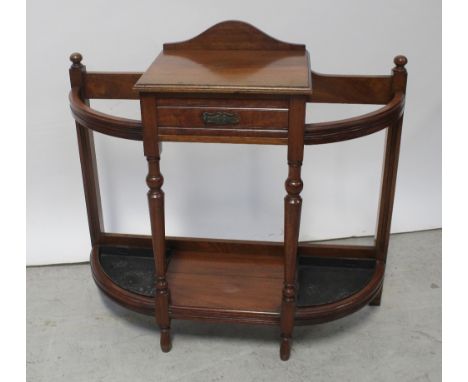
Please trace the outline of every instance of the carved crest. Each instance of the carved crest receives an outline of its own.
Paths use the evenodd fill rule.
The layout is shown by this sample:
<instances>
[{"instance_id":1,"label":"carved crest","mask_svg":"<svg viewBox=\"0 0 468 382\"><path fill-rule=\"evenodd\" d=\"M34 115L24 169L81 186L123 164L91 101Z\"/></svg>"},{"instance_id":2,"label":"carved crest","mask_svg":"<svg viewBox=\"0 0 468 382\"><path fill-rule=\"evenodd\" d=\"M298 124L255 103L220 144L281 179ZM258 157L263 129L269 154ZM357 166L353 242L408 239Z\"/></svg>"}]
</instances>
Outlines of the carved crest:
<instances>
[{"instance_id":1,"label":"carved crest","mask_svg":"<svg viewBox=\"0 0 468 382\"><path fill-rule=\"evenodd\" d=\"M182 49L187 50L294 50L305 51L305 46L301 44L294 44L281 41L274 38L261 31L255 27L247 23L239 21L224 21L213 26L192 39L180 42L164 44L164 50L178 50Z\"/></svg>"}]
</instances>

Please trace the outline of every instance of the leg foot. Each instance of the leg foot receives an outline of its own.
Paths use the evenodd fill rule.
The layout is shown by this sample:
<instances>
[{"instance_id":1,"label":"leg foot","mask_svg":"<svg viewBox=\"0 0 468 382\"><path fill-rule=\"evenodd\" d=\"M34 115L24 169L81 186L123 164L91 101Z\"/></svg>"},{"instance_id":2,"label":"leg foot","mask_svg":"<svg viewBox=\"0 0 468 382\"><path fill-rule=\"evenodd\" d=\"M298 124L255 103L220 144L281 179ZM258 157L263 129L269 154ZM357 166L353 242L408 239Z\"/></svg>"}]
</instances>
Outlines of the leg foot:
<instances>
[{"instance_id":1,"label":"leg foot","mask_svg":"<svg viewBox=\"0 0 468 382\"><path fill-rule=\"evenodd\" d=\"M381 305L382 289L382 287L380 290L370 302L369 305L372 306L379 306Z\"/></svg>"},{"instance_id":2,"label":"leg foot","mask_svg":"<svg viewBox=\"0 0 468 382\"><path fill-rule=\"evenodd\" d=\"M166 353L170 351L172 346L170 332L170 328L161 328L160 339L160 344L162 351Z\"/></svg>"},{"instance_id":3,"label":"leg foot","mask_svg":"<svg viewBox=\"0 0 468 382\"><path fill-rule=\"evenodd\" d=\"M291 346L291 338L286 337L282 336L281 339L280 352L280 356L281 360L286 361L290 358Z\"/></svg>"}]
</instances>

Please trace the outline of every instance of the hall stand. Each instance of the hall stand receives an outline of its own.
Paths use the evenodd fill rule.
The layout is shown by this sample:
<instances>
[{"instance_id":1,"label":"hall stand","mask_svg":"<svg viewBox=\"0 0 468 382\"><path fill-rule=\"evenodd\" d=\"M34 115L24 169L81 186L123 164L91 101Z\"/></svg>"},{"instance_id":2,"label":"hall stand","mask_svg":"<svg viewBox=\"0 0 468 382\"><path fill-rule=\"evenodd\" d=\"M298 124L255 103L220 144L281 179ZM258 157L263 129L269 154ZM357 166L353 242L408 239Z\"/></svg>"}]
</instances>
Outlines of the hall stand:
<instances>
[{"instance_id":1,"label":"hall stand","mask_svg":"<svg viewBox=\"0 0 468 382\"><path fill-rule=\"evenodd\" d=\"M405 56L396 56L392 75L380 76L323 75L310 70L309 57L304 45L287 43L274 39L250 25L239 21L225 21L214 26L197 36L184 42L164 44L164 49L145 73L93 72L85 70L80 53L72 53L70 105L76 124L91 243L91 266L95 282L106 295L125 307L141 313L155 315L161 334L161 349L166 352L171 349L171 319L183 319L273 325L279 326L281 335L280 355L282 360L289 360L294 326L321 323L345 316L367 305L380 305L395 191L407 77ZM287 145L288 176L285 182L284 217L284 242L247 241L175 237L165 236L163 177L160 170L160 145L163 141ZM304 146L339 142L369 135L384 129L386 134L382 182L375 243L367 246L304 243L298 242L303 188L301 174ZM110 233L104 230L93 136L93 131L119 138L142 141L148 164L147 186L152 236ZM308 103L380 104L384 107L365 115L338 121L305 124L305 110ZM91 108L89 99L119 99L140 100L142 121L127 119L104 114Z\"/></svg>"}]
</instances>

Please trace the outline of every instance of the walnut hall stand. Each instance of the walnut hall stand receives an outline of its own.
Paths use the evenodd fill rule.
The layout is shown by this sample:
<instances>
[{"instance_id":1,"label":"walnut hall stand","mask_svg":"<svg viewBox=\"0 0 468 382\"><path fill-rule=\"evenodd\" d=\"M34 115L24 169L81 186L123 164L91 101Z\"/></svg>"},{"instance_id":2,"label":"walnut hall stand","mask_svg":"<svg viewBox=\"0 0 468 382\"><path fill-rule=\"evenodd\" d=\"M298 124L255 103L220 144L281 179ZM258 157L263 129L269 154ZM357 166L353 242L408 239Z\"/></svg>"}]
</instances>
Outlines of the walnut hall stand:
<instances>
[{"instance_id":1,"label":"walnut hall stand","mask_svg":"<svg viewBox=\"0 0 468 382\"><path fill-rule=\"evenodd\" d=\"M170 328L172 319L183 319L278 325L281 333L280 357L283 361L289 359L294 326L320 323L345 316L367 305L380 305L394 198L407 77L405 56L396 56L391 76L358 76L324 75L311 71L306 46L278 41L244 22L228 21L214 26L194 38L183 42L164 44L164 49L145 73L87 72L79 53L72 54L70 103L76 126L92 248L91 264L94 280L105 294L127 308L155 316L161 332L161 349L166 352L171 348ZM160 171L160 143L164 141L287 145L288 176L285 182L284 215L284 242L267 242L171 237L165 236L163 177ZM360 246L298 243L302 199L300 195L303 186L301 175L304 146L345 141L374 133L386 128L386 138L381 193L374 245ZM152 236L106 233L103 223L93 135L93 131L120 138L142 141L148 164L147 186ZM316 103L384 104L379 110L357 117L339 121L305 124L305 111L307 102ZM115 117L98 112L90 107L89 99L140 99L142 121Z\"/></svg>"}]
</instances>

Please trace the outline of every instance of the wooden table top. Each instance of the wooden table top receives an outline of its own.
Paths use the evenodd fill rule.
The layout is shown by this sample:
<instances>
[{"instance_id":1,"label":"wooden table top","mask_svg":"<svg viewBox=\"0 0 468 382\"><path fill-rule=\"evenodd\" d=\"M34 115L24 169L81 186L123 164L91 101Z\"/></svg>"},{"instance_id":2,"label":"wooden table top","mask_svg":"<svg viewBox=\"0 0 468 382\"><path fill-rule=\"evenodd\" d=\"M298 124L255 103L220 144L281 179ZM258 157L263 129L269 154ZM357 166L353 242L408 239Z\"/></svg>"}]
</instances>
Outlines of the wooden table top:
<instances>
[{"instance_id":1,"label":"wooden table top","mask_svg":"<svg viewBox=\"0 0 468 382\"><path fill-rule=\"evenodd\" d=\"M156 59L135 85L136 90L146 92L184 92L193 93L206 92L237 93L302 94L310 94L311 90L310 69L307 51L253 50L183 50L179 51L163 51Z\"/></svg>"},{"instance_id":2,"label":"wooden table top","mask_svg":"<svg viewBox=\"0 0 468 382\"><path fill-rule=\"evenodd\" d=\"M141 92L164 93L239 93L295 95L311 95L311 79L309 57L304 45L286 43L272 38L248 24L237 22L224 22L213 27L192 39L183 42L164 44L164 49L138 81L133 89Z\"/></svg>"}]
</instances>

